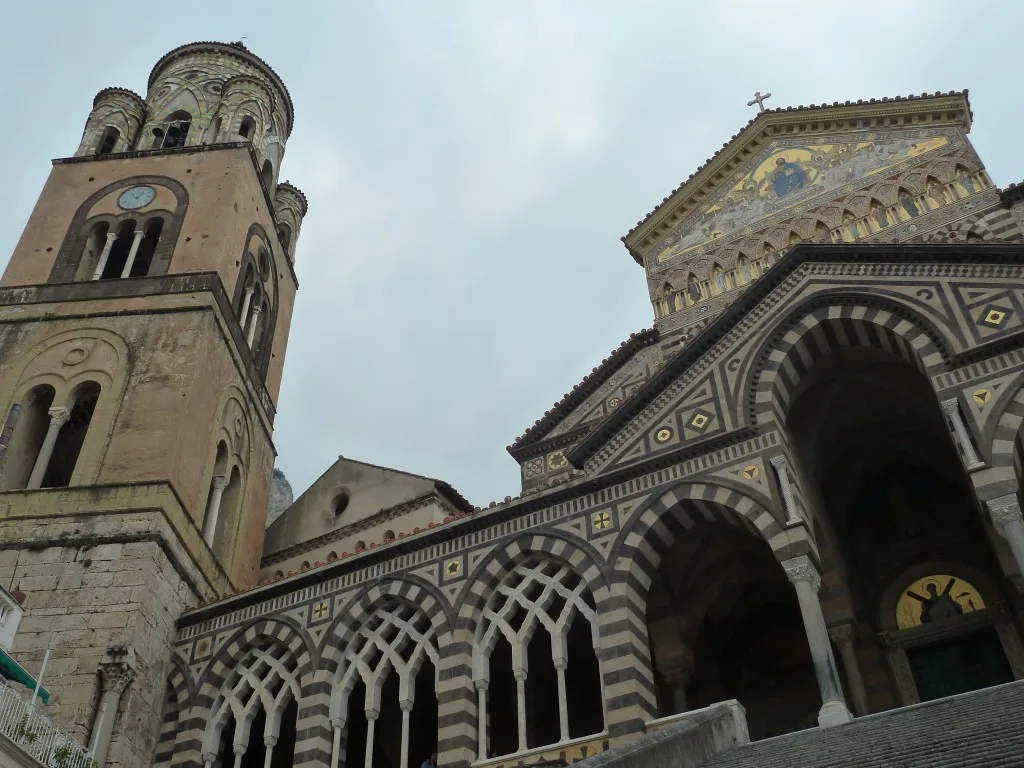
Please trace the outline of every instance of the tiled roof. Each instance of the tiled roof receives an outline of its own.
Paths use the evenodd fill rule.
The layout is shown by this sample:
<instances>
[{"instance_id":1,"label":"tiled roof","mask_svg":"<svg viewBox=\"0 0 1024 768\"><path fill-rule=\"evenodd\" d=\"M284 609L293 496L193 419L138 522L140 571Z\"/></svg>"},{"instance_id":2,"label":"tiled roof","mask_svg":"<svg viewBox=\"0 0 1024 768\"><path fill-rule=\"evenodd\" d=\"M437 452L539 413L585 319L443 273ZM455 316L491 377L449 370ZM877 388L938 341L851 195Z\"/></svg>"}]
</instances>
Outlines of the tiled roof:
<instances>
[{"instance_id":1,"label":"tiled roof","mask_svg":"<svg viewBox=\"0 0 1024 768\"><path fill-rule=\"evenodd\" d=\"M614 350L577 385L552 406L549 410L510 445L505 449L515 458L518 450L534 437L539 438L555 426L579 405L625 363L632 358L636 351L657 341L659 335L657 329L649 328L632 334Z\"/></svg>"},{"instance_id":2,"label":"tiled roof","mask_svg":"<svg viewBox=\"0 0 1024 768\"><path fill-rule=\"evenodd\" d=\"M813 104L808 106L800 105L796 107L791 106L765 110L754 117L737 133L690 175L686 180L681 183L653 209L620 239L624 242L655 214L677 193L690 181L755 123L769 116L785 113L863 105L870 105L891 102L896 102L920 100L932 98L962 95L966 98L968 94L967 90L961 91L937 92L933 94L923 93L919 96L897 96L892 98L886 97L875 99L840 102L834 102L830 104Z\"/></svg>"}]
</instances>

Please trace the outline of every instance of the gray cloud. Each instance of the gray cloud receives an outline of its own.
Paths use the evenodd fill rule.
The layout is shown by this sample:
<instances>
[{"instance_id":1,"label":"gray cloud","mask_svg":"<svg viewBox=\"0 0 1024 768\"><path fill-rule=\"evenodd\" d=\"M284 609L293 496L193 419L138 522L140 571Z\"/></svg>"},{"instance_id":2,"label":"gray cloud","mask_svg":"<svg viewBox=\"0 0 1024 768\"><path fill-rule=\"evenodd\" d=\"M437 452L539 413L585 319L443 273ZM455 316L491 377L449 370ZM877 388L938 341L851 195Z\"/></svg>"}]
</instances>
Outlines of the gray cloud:
<instances>
[{"instance_id":1,"label":"gray cloud","mask_svg":"<svg viewBox=\"0 0 1024 768\"><path fill-rule=\"evenodd\" d=\"M145 77L160 54L186 41L239 38L272 64L291 89L298 111L282 174L306 191L312 204L296 258L301 287L291 335L275 440L281 466L299 493L340 454L445 478L477 504L518 492L518 469L503 448L627 336L652 321L643 273L617 239L754 116L745 103L755 89L773 91L772 107L970 87L977 123L971 137L998 184L1024 178L1024 161L1014 144L1022 113L1009 62L1023 14L1014 2L868 2L851 5L801 2L545 2L310 2L289 6L261 1L206 3L201 12L165 13L146 19L66 2L6 8L0 63L4 65L6 118L0 125L6 177L0 191L0 260L12 250L48 171L48 159L73 153L95 91L110 84L145 90Z\"/></svg>"}]
</instances>

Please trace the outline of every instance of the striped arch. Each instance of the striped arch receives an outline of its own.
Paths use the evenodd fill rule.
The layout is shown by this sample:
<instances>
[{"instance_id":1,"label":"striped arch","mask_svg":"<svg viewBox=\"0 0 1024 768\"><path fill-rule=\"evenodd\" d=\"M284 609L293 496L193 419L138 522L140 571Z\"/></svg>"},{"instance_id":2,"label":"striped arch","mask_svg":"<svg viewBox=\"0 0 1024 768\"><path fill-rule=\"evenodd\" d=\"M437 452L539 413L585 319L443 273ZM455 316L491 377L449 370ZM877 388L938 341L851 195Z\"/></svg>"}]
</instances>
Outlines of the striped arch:
<instances>
[{"instance_id":1,"label":"striped arch","mask_svg":"<svg viewBox=\"0 0 1024 768\"><path fill-rule=\"evenodd\" d=\"M168 677L161 715L160 728L153 762L154 766L170 766L175 753L176 740L184 725L184 716L194 696L194 687L189 669L176 654L171 657L172 668Z\"/></svg>"},{"instance_id":2,"label":"striped arch","mask_svg":"<svg viewBox=\"0 0 1024 768\"><path fill-rule=\"evenodd\" d=\"M1020 476L1022 458L1017 450L1017 442L1024 419L1024 386L1020 386L1006 405L995 424L991 435L982 440L982 450L986 452L989 465L1000 475L994 480L1010 480ZM1006 469L1013 469L1013 474L1005 472Z\"/></svg>"},{"instance_id":3,"label":"striped arch","mask_svg":"<svg viewBox=\"0 0 1024 768\"><path fill-rule=\"evenodd\" d=\"M927 376L950 360L949 346L940 332L915 312L892 300L846 294L812 298L792 312L771 331L755 356L752 368L747 374L744 390L748 394L749 422L761 428L772 421L783 424L795 391L801 379L816 361L834 350L855 346L876 348L892 353L906 361Z\"/></svg>"},{"instance_id":4,"label":"striped arch","mask_svg":"<svg viewBox=\"0 0 1024 768\"><path fill-rule=\"evenodd\" d=\"M599 605L609 594L609 579L604 560L593 546L582 540L559 531L548 530L542 533L525 533L514 539L482 561L470 575L456 603L459 607L458 627L472 630L477 626L485 606L497 587L505 580L519 562L531 556L538 555L565 562L579 574Z\"/></svg>"},{"instance_id":5,"label":"striped arch","mask_svg":"<svg viewBox=\"0 0 1024 768\"><path fill-rule=\"evenodd\" d=\"M764 503L738 490L717 482L684 482L665 490L636 512L620 533L612 547L610 558L617 572L625 572L642 603L637 606L643 613L647 589L657 572L664 554L681 535L701 522L718 522L745 530L768 543L778 559L795 556L790 538Z\"/></svg>"},{"instance_id":6,"label":"striped arch","mask_svg":"<svg viewBox=\"0 0 1024 768\"><path fill-rule=\"evenodd\" d=\"M960 224L955 230L958 240L967 241L969 235L973 235L985 242L1015 240L1021 239L1022 233L1016 219L1010 210L1001 207L984 214L976 219L966 221Z\"/></svg>"},{"instance_id":7,"label":"striped arch","mask_svg":"<svg viewBox=\"0 0 1024 768\"><path fill-rule=\"evenodd\" d=\"M174 766L203 764L203 749L218 737L224 720L215 723L216 712L222 701L226 686L240 676L248 674L244 668L254 653L264 656L269 654L278 660L286 659L294 682L306 677L315 666L316 658L313 644L305 631L286 616L260 619L237 631L217 653L200 676L199 686L182 729L186 735L179 739L179 745L173 761Z\"/></svg>"},{"instance_id":8,"label":"striped arch","mask_svg":"<svg viewBox=\"0 0 1024 768\"><path fill-rule=\"evenodd\" d=\"M337 746L339 755L344 755L347 744L348 705L352 690L361 680L379 709L380 689L392 669L399 675L399 698L411 700L416 676L428 660L435 669L435 687L440 703L439 682L444 666L443 652L451 643L451 625L447 602L436 587L416 577L406 576L390 579L362 590L338 612L338 617L324 635L321 660L309 702L309 720L303 719L300 711L299 736L303 743L296 750L296 766L331 765L335 726L340 730Z\"/></svg>"}]
</instances>

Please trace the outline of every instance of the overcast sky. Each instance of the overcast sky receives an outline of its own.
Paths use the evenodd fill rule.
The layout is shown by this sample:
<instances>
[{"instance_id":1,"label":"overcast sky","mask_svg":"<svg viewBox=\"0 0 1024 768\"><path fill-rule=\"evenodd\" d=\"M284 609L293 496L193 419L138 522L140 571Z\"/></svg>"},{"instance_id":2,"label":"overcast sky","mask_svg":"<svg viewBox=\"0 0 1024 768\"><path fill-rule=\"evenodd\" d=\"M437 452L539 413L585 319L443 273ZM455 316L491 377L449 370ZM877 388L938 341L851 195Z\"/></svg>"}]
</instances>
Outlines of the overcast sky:
<instances>
[{"instance_id":1,"label":"overcast sky","mask_svg":"<svg viewBox=\"0 0 1024 768\"><path fill-rule=\"evenodd\" d=\"M306 192L311 205L297 250L298 294L275 433L278 461L299 495L340 455L447 479L476 505L519 492L518 466L504 448L626 337L653 322L643 274L618 238L754 116L747 102L755 90L771 91L773 107L970 88L975 121L972 139L998 186L1024 179L1024 158L1018 147L1024 108L1016 65L1024 3L947 0L848 3L747 0L532 1L228 2L112 6L43 1L5 4L0 39L5 117L0 123L4 179L0 189L0 268L6 264L54 159L74 153L96 91L118 85L144 93L151 65L168 50L194 40L239 40L270 63L290 87L297 115L281 174Z\"/></svg>"}]
</instances>

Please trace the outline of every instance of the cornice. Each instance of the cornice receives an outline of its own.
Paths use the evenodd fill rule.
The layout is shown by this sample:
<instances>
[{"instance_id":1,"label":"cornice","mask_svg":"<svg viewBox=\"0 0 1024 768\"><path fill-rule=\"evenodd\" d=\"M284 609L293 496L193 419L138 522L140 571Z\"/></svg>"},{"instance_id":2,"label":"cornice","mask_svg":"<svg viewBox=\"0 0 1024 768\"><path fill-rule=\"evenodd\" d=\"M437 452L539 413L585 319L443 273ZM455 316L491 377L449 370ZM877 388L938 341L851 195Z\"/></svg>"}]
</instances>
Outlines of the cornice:
<instances>
[{"instance_id":1,"label":"cornice","mask_svg":"<svg viewBox=\"0 0 1024 768\"><path fill-rule=\"evenodd\" d=\"M707 199L719 185L729 180L740 165L755 154L766 142L776 138L815 134L819 135L871 129L889 129L902 126L929 127L956 125L968 132L972 124L967 91L876 100L781 108L763 112L752 120L640 221L621 239L637 263L643 264L643 251Z\"/></svg>"}]
</instances>

